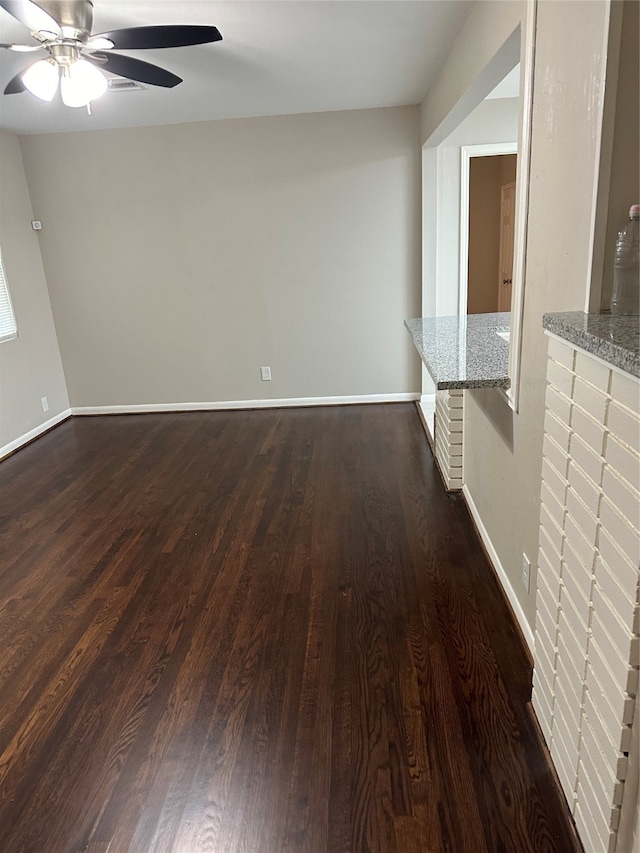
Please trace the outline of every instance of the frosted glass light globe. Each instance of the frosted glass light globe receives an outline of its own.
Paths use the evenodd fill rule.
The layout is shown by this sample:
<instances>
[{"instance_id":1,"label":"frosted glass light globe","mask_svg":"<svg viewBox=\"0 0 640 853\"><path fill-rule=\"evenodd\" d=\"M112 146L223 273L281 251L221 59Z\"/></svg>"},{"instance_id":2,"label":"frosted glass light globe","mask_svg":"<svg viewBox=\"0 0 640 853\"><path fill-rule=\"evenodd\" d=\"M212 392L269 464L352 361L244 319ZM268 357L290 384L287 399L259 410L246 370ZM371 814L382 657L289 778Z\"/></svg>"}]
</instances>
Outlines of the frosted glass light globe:
<instances>
[{"instance_id":1,"label":"frosted glass light globe","mask_svg":"<svg viewBox=\"0 0 640 853\"><path fill-rule=\"evenodd\" d=\"M86 60L80 59L64 70L60 83L62 100L67 107L82 107L104 94L107 88L107 80L100 70Z\"/></svg>"},{"instance_id":2,"label":"frosted glass light globe","mask_svg":"<svg viewBox=\"0 0 640 853\"><path fill-rule=\"evenodd\" d=\"M43 59L33 64L26 70L22 76L22 82L29 92L38 98L44 101L51 101L57 90L59 78L59 73L57 64L52 59Z\"/></svg>"}]
</instances>

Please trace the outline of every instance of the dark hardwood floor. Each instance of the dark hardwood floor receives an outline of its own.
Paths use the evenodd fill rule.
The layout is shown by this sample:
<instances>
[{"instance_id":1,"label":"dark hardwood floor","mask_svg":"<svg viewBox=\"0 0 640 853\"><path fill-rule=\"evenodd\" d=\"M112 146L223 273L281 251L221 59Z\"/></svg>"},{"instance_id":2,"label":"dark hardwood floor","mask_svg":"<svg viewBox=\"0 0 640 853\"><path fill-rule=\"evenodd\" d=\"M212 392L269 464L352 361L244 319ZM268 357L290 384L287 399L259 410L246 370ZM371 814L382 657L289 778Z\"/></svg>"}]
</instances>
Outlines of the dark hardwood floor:
<instances>
[{"instance_id":1,"label":"dark hardwood floor","mask_svg":"<svg viewBox=\"0 0 640 853\"><path fill-rule=\"evenodd\" d=\"M0 464L0 853L393 853L566 853L579 849L526 708L530 690L530 664L460 498L445 495L413 404L72 419Z\"/></svg>"}]
</instances>

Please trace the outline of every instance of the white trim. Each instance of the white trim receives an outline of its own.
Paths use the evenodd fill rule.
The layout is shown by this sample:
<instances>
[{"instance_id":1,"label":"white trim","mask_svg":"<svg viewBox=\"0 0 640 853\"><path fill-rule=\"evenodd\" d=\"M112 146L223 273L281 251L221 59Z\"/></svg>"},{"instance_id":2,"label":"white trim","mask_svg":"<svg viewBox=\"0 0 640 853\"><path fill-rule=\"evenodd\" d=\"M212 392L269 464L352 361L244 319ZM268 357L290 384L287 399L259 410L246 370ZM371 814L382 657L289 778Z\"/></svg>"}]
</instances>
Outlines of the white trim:
<instances>
[{"instance_id":1,"label":"white trim","mask_svg":"<svg viewBox=\"0 0 640 853\"><path fill-rule=\"evenodd\" d=\"M418 412L429 443L435 453L434 445L435 433L434 427L435 423L436 393L430 394L422 394L417 404Z\"/></svg>"},{"instance_id":2,"label":"white trim","mask_svg":"<svg viewBox=\"0 0 640 853\"><path fill-rule=\"evenodd\" d=\"M429 393L427 394L421 394L419 398L421 404L427 406L431 406L435 407L436 399L436 393Z\"/></svg>"},{"instance_id":3,"label":"white trim","mask_svg":"<svg viewBox=\"0 0 640 853\"><path fill-rule=\"evenodd\" d=\"M461 146L460 189L460 234L459 257L459 315L467 315L468 285L469 220L470 161L472 157L499 156L518 153L518 142L504 142Z\"/></svg>"},{"instance_id":4,"label":"white trim","mask_svg":"<svg viewBox=\"0 0 640 853\"><path fill-rule=\"evenodd\" d=\"M461 489L466 503L494 569L499 579L532 655L534 654L534 647L535 643L533 631L527 619L510 581L500 560L469 491L468 487L465 483Z\"/></svg>"},{"instance_id":5,"label":"white trim","mask_svg":"<svg viewBox=\"0 0 640 853\"><path fill-rule=\"evenodd\" d=\"M72 415L72 409L66 409L18 438L0 448L0 460L7 456L41 435L68 418Z\"/></svg>"},{"instance_id":6,"label":"white trim","mask_svg":"<svg viewBox=\"0 0 640 853\"><path fill-rule=\"evenodd\" d=\"M294 398L282 398L207 402L148 403L120 405L72 407L71 414L77 415L148 413L176 412L185 411L208 411L299 407L381 403L415 402L420 399L420 393L406 393Z\"/></svg>"},{"instance_id":7,"label":"white trim","mask_svg":"<svg viewBox=\"0 0 640 853\"><path fill-rule=\"evenodd\" d=\"M524 309L530 170L532 130L534 72L537 10L538 0L530 0L525 4L526 14L523 21L524 27L521 46L521 92L520 99L521 111L518 144L518 155L516 180L515 225L512 303L511 312L509 362L510 387L507 392L507 398L512 409L517 413L519 408L519 394L522 348L522 330Z\"/></svg>"},{"instance_id":8,"label":"white trim","mask_svg":"<svg viewBox=\"0 0 640 853\"><path fill-rule=\"evenodd\" d=\"M442 192L439 179L439 149L423 147L422 152L422 224L421 232L422 250L422 274L421 317L436 316L437 296L436 283L438 275L438 238L439 222L438 209Z\"/></svg>"}]
</instances>

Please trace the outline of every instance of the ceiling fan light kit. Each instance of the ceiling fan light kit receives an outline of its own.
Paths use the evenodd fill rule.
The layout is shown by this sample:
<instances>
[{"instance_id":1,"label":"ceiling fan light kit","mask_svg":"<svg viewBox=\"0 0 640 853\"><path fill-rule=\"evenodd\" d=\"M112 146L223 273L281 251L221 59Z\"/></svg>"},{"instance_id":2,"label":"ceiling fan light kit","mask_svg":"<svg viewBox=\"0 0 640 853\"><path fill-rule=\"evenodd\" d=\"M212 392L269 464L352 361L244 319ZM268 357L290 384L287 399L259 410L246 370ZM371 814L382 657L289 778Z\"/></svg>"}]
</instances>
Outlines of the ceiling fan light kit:
<instances>
[{"instance_id":1,"label":"ceiling fan light kit","mask_svg":"<svg viewBox=\"0 0 640 853\"><path fill-rule=\"evenodd\" d=\"M37 61L23 72L21 78L25 88L42 101L51 101L60 86L61 97L64 104L70 107L83 107L102 95L107 90L107 79L96 67L86 60L81 58L73 46L60 45L55 47L50 58Z\"/></svg>"},{"instance_id":2,"label":"ceiling fan light kit","mask_svg":"<svg viewBox=\"0 0 640 853\"><path fill-rule=\"evenodd\" d=\"M46 50L49 56L30 65L8 82L3 94L15 94L26 90L42 101L52 101L59 87L63 103L70 107L88 106L108 89L108 80L103 71L143 83L170 88L182 82L180 77L153 64L113 52L113 48L127 50L189 46L220 41L222 37L216 27L191 25L133 27L92 35L93 0L19 0L0 0L0 6L27 27L39 45L1 44L2 48L23 52Z\"/></svg>"}]
</instances>

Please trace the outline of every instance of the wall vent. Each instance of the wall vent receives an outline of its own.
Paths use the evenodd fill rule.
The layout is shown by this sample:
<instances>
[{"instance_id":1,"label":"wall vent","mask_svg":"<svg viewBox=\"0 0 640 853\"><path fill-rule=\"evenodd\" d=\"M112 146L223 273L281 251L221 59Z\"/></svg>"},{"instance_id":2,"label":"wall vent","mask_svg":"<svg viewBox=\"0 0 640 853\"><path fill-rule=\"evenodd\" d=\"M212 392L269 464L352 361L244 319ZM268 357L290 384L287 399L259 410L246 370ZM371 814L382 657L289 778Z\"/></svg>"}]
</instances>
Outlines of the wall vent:
<instances>
[{"instance_id":1,"label":"wall vent","mask_svg":"<svg viewBox=\"0 0 640 853\"><path fill-rule=\"evenodd\" d=\"M121 92L146 90L146 87L135 81L122 77L113 77L108 79L108 91L115 92Z\"/></svg>"}]
</instances>

